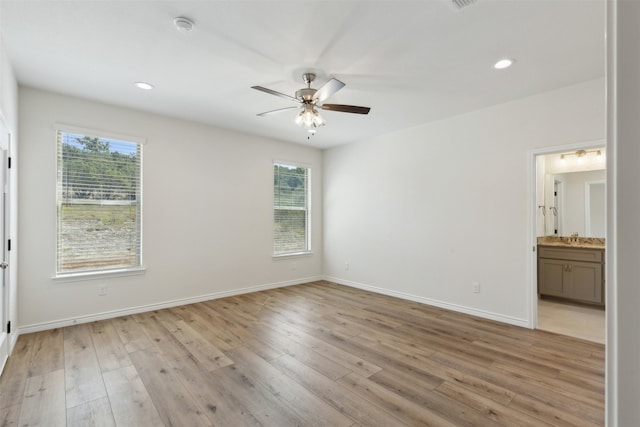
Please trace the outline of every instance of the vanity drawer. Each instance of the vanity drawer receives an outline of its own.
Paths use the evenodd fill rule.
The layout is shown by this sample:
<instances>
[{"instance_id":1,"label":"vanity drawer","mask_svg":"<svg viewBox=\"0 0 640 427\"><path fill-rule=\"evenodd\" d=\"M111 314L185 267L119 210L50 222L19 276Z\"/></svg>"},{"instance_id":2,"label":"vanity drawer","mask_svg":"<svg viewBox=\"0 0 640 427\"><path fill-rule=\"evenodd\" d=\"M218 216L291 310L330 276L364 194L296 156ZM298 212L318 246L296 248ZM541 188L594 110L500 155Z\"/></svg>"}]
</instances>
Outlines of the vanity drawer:
<instances>
[{"instance_id":1,"label":"vanity drawer","mask_svg":"<svg viewBox=\"0 0 640 427\"><path fill-rule=\"evenodd\" d=\"M541 258L546 258L576 261L596 262L600 263L604 261L603 256L604 251L600 249L589 249L569 248L561 247L539 246L538 249L538 256Z\"/></svg>"}]
</instances>

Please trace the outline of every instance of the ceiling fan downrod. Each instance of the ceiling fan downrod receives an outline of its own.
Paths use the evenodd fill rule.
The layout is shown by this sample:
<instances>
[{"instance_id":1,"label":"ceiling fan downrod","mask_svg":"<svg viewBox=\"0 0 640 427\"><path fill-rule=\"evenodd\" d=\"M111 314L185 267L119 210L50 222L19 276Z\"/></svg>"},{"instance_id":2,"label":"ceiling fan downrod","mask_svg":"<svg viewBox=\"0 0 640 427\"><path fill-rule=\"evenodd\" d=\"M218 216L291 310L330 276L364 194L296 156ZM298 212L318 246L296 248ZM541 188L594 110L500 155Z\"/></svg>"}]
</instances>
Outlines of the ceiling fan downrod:
<instances>
[{"instance_id":1,"label":"ceiling fan downrod","mask_svg":"<svg viewBox=\"0 0 640 427\"><path fill-rule=\"evenodd\" d=\"M304 73L302 76L304 81L307 85L307 88L303 88L297 91L296 92L295 96L299 99L305 104L310 104L314 103L314 96L318 89L311 88L311 83L315 80L316 76L314 73Z\"/></svg>"}]
</instances>

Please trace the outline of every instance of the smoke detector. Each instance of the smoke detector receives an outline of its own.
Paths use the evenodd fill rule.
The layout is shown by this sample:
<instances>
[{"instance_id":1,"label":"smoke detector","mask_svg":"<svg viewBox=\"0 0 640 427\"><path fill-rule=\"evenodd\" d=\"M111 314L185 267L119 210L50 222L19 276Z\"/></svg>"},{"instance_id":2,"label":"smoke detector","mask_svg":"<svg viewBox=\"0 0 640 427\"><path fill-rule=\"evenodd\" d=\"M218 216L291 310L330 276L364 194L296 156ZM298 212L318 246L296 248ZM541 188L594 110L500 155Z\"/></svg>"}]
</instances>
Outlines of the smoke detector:
<instances>
[{"instance_id":1,"label":"smoke detector","mask_svg":"<svg viewBox=\"0 0 640 427\"><path fill-rule=\"evenodd\" d=\"M176 17L173 22L175 27L179 32L183 33L187 33L193 30L194 26L193 22L187 18L183 17Z\"/></svg>"},{"instance_id":2,"label":"smoke detector","mask_svg":"<svg viewBox=\"0 0 640 427\"><path fill-rule=\"evenodd\" d=\"M470 6L476 2L478 0L446 0L450 7L455 10L459 10L464 8Z\"/></svg>"}]
</instances>

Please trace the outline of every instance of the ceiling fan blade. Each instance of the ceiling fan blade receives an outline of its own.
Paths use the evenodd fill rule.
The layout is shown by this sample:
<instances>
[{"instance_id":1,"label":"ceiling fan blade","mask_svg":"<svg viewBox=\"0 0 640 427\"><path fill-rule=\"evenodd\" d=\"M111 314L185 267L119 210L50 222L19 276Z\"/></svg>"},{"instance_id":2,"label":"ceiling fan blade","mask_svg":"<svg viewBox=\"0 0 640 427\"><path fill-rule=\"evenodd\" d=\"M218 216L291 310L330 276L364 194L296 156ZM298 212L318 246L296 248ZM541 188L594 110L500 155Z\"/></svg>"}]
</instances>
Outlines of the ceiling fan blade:
<instances>
[{"instance_id":1,"label":"ceiling fan blade","mask_svg":"<svg viewBox=\"0 0 640 427\"><path fill-rule=\"evenodd\" d=\"M313 96L312 100L317 103L321 103L335 93L345 86L345 84L339 80L332 78L319 88Z\"/></svg>"},{"instance_id":2,"label":"ceiling fan blade","mask_svg":"<svg viewBox=\"0 0 640 427\"><path fill-rule=\"evenodd\" d=\"M324 104L317 107L326 110L342 112L354 113L359 114L368 114L370 110L370 107L354 106L350 105L334 104Z\"/></svg>"},{"instance_id":3,"label":"ceiling fan blade","mask_svg":"<svg viewBox=\"0 0 640 427\"><path fill-rule=\"evenodd\" d=\"M294 107L287 107L279 109L268 111L261 113L257 114L257 116L264 116L276 113L292 110L296 109L300 109L302 107L296 106L292 106Z\"/></svg>"},{"instance_id":4,"label":"ceiling fan blade","mask_svg":"<svg viewBox=\"0 0 640 427\"><path fill-rule=\"evenodd\" d=\"M261 86L252 86L252 88L260 91L280 97L299 103L303 102L295 98L280 92L275 91Z\"/></svg>"}]
</instances>

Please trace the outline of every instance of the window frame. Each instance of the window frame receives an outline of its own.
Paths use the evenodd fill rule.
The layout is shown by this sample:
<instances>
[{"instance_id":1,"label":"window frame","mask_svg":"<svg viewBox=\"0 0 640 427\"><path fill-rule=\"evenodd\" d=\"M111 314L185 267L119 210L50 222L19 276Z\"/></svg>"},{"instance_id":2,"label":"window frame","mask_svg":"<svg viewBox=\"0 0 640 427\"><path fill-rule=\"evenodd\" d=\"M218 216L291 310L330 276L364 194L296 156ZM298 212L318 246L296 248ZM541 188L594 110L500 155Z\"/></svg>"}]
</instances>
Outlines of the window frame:
<instances>
[{"instance_id":1,"label":"window frame","mask_svg":"<svg viewBox=\"0 0 640 427\"><path fill-rule=\"evenodd\" d=\"M275 228L276 222L276 217L275 213L276 209L275 191L274 184L271 185L272 197L272 241L273 249L272 258L277 259L312 255L312 241L311 237L312 223L312 165L308 163L287 160L273 159L271 166L271 178L273 183L275 177L275 166L279 165L288 167L303 168L307 171L305 199L306 205L305 243L305 249L281 253L275 253L275 243L276 235Z\"/></svg>"},{"instance_id":2,"label":"window frame","mask_svg":"<svg viewBox=\"0 0 640 427\"><path fill-rule=\"evenodd\" d=\"M55 205L55 219L56 223L54 245L54 273L52 278L56 281L64 282L81 280L100 279L107 277L113 277L144 274L146 270L143 260L144 249L143 244L144 221L143 184L143 155L146 138L107 131L57 123L53 125L55 145L54 143L55 153L54 157L55 165L54 195ZM58 188L59 183L58 146L58 136L60 132L86 136L102 139L107 139L136 144L140 147L140 157L138 161L139 169L139 185L137 191L139 198L138 204L139 208L138 221L137 225L139 230L139 246L137 264L131 266L75 271L59 271L58 246L59 241L58 208L59 201Z\"/></svg>"}]
</instances>

